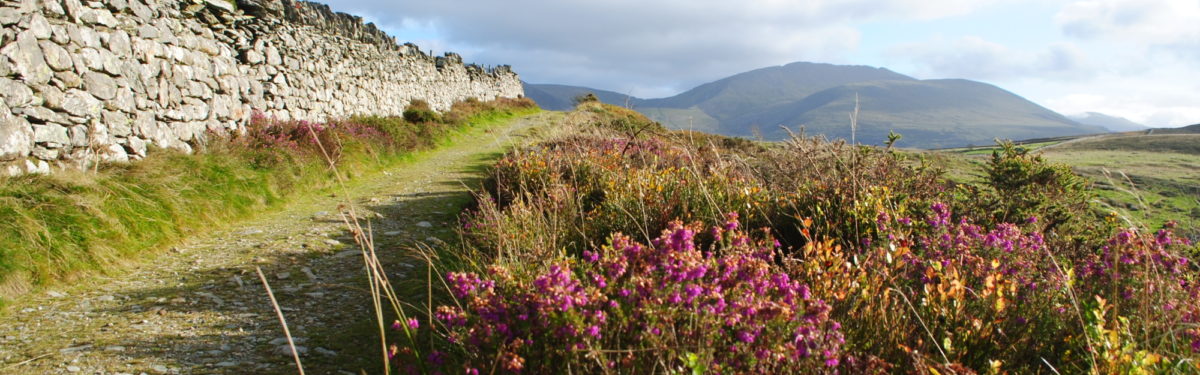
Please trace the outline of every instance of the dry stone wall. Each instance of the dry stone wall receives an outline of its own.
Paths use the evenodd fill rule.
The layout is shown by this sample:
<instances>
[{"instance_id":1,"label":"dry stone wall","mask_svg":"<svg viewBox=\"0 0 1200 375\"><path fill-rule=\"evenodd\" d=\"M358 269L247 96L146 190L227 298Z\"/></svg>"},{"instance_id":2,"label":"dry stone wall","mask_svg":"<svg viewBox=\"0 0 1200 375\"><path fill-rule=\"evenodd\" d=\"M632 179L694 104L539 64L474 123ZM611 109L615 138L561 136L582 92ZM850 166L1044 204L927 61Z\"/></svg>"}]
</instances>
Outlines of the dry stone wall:
<instances>
[{"instance_id":1,"label":"dry stone wall","mask_svg":"<svg viewBox=\"0 0 1200 375\"><path fill-rule=\"evenodd\" d=\"M507 65L489 69L463 63L459 55L429 56L410 44L397 44L393 38L355 16L330 11L326 5L286 0L238 0L236 6L224 0L0 0L0 174L45 173L54 168L85 168L97 162L118 162L145 157L151 145L190 151L211 132L238 131L256 111L281 119L322 120L360 114L398 115L412 99L425 99L437 110L447 110L452 103L469 98L484 100L524 95L518 77Z\"/></svg>"}]
</instances>

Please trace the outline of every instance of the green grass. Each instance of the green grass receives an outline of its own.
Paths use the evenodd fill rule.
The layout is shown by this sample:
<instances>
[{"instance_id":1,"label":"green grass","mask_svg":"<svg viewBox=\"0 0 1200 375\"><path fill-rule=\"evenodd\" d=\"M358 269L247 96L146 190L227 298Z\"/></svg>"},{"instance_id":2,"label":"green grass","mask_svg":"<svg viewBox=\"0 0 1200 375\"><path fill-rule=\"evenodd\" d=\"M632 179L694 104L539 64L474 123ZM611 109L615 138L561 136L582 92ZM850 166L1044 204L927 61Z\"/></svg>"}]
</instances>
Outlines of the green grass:
<instances>
[{"instance_id":1,"label":"green grass","mask_svg":"<svg viewBox=\"0 0 1200 375\"><path fill-rule=\"evenodd\" d=\"M253 145L218 139L203 151L188 155L166 150L154 150L152 157L126 165L111 165L94 172L61 171L49 176L31 175L0 179L0 300L22 294L33 286L73 280L83 274L108 271L121 264L171 244L188 235L217 228L258 214L305 194L320 194L335 183L327 166L314 152L292 152L281 146ZM537 111L536 107L486 107L470 108L452 124L422 124L441 130L418 132L415 140L403 146L396 142L355 141L345 137L338 163L339 171L353 178L369 175L411 160L417 150L450 144L470 129L487 126Z\"/></svg>"},{"instance_id":2,"label":"green grass","mask_svg":"<svg viewBox=\"0 0 1200 375\"><path fill-rule=\"evenodd\" d=\"M992 152L998 149L998 146L993 145L991 146L980 146L957 148L945 149L939 151L964 155L983 155L990 156ZM1023 144L1019 144L1019 146L1033 151L1052 145L1061 143L1061 141L1047 141L1045 142L1040 142Z\"/></svg>"},{"instance_id":3,"label":"green grass","mask_svg":"<svg viewBox=\"0 0 1200 375\"><path fill-rule=\"evenodd\" d=\"M1181 233L1193 235L1200 234L1200 157L1172 152L1083 150L1079 151L1064 148L1048 150L1044 155L1049 161L1070 165L1077 173L1094 180L1099 203L1104 207L1151 228L1157 228L1169 221L1178 221Z\"/></svg>"},{"instance_id":4,"label":"green grass","mask_svg":"<svg viewBox=\"0 0 1200 375\"><path fill-rule=\"evenodd\" d=\"M1020 145L1041 153L1048 161L1068 165L1077 173L1090 179L1094 183L1095 203L1099 208L1114 212L1133 223L1156 229L1171 221L1177 221L1180 234L1194 237L1200 235L1200 143L1200 135L1186 134L1158 135L1138 134L1105 135L1078 139L1069 142L1053 141ZM979 172L996 146L982 148L965 148L944 150L932 154L945 166L950 179L964 183L979 183L984 176Z\"/></svg>"},{"instance_id":5,"label":"green grass","mask_svg":"<svg viewBox=\"0 0 1200 375\"><path fill-rule=\"evenodd\" d=\"M1200 134L1145 135L1138 133L1086 138L1046 150L1045 157L1050 161L1070 165L1078 173L1096 181L1097 203L1133 221L1141 223L1151 228L1157 228L1170 221L1176 221L1182 234L1193 236L1200 235Z\"/></svg>"},{"instance_id":6,"label":"green grass","mask_svg":"<svg viewBox=\"0 0 1200 375\"><path fill-rule=\"evenodd\" d=\"M1146 135L1139 133L1132 135L1119 135L1090 138L1063 145L1063 149L1072 150L1092 150L1115 151L1146 152L1169 152L1196 156L1200 154L1200 134L1160 134Z\"/></svg>"}]
</instances>

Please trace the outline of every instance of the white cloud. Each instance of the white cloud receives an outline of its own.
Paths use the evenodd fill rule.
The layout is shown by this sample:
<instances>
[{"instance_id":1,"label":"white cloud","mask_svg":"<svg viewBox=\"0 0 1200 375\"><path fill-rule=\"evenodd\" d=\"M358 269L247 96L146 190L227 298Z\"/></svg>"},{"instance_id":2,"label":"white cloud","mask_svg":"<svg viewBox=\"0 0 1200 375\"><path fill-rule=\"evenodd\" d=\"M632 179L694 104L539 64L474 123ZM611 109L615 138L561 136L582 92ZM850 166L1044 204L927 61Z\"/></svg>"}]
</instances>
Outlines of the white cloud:
<instances>
[{"instance_id":1,"label":"white cloud","mask_svg":"<svg viewBox=\"0 0 1200 375\"><path fill-rule=\"evenodd\" d=\"M1150 52L1166 52L1194 62L1200 58L1200 1L1192 0L1078 0L1065 5L1054 18L1065 35L1087 40L1099 40L1124 43L1133 48L1145 48Z\"/></svg>"},{"instance_id":2,"label":"white cloud","mask_svg":"<svg viewBox=\"0 0 1200 375\"><path fill-rule=\"evenodd\" d=\"M1085 112L1098 112L1122 117L1151 126L1165 127L1189 125L1200 122L1200 86L1190 81L1180 84L1180 77L1193 77L1192 68L1179 64L1161 66L1157 69L1134 75L1103 73L1092 79L1075 83L1029 80L1013 83L1013 87L1024 91L1035 92L1034 99L1061 113L1068 114L1077 114Z\"/></svg>"},{"instance_id":3,"label":"white cloud","mask_svg":"<svg viewBox=\"0 0 1200 375\"><path fill-rule=\"evenodd\" d=\"M965 36L955 39L937 38L924 42L908 43L892 47L888 53L895 58L907 60L918 68L917 75L927 78L962 78L988 80L998 80L1018 78L1037 77L1050 80L1077 80L1092 75L1092 68L1085 53L1074 45L1063 43L1053 44L1040 51L1028 51L1018 50L975 36Z\"/></svg>"},{"instance_id":4,"label":"white cloud","mask_svg":"<svg viewBox=\"0 0 1200 375\"><path fill-rule=\"evenodd\" d=\"M1073 94L1046 101L1049 106L1063 113L1072 114L1079 114L1087 112L1098 112L1127 118L1133 121L1151 126L1166 127L1181 126L1200 123L1200 107L1185 105L1161 105L1157 100L1150 98L1142 98L1150 100L1129 100L1129 98L1094 94Z\"/></svg>"},{"instance_id":5,"label":"white cloud","mask_svg":"<svg viewBox=\"0 0 1200 375\"><path fill-rule=\"evenodd\" d=\"M1196 85L1197 79L1196 70L1200 63L1200 0L1073 0L1064 5L1054 18L1063 34L1103 54L1096 59L1104 61L1103 72L1093 79L1079 82L1062 94L1046 100L1048 106L1065 113L1092 111L1119 115L1151 126L1181 126L1200 122L1200 85Z\"/></svg>"},{"instance_id":6,"label":"white cloud","mask_svg":"<svg viewBox=\"0 0 1200 375\"><path fill-rule=\"evenodd\" d=\"M961 78L986 80L1065 113L1097 111L1158 125L1182 125L1200 122L1200 87L1196 87L1200 48L1200 0L1054 0L1053 5L1040 0L601 0L338 0L329 5L336 9L351 12L376 23L402 41L413 41L427 50L459 52L466 60L486 64L510 64L530 82L573 84L611 90L643 97L667 96L703 83L752 69L798 61L883 65L925 78ZM912 25L913 29L895 30L897 39L862 33L872 21L890 25ZM887 50L876 40L898 40L905 43ZM1021 17L1000 20L988 17Z\"/></svg>"},{"instance_id":7,"label":"white cloud","mask_svg":"<svg viewBox=\"0 0 1200 375\"><path fill-rule=\"evenodd\" d=\"M739 1L715 0L574 0L446 1L442 0L396 1L341 0L332 6L361 12L404 40L406 34L419 35L426 45L437 42L422 36L434 32L445 46L461 53L468 61L513 65L525 80L586 85L650 96L671 94L694 85L747 70L797 61L842 62L859 46L860 35L853 24L874 19L929 19L958 15L999 2L1028 0L761 0Z\"/></svg>"}]
</instances>

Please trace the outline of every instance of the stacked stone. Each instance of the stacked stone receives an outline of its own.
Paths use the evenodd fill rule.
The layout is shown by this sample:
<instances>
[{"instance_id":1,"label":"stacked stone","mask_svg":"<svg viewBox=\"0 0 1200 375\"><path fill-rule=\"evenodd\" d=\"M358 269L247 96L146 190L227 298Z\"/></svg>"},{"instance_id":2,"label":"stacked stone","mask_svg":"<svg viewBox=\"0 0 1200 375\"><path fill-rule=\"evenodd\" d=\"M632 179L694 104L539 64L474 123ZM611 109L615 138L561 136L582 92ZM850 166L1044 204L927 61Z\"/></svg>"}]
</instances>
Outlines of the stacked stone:
<instances>
[{"instance_id":1,"label":"stacked stone","mask_svg":"<svg viewBox=\"0 0 1200 375\"><path fill-rule=\"evenodd\" d=\"M436 110L447 110L452 103L469 98L519 97L523 92L518 77L507 67L489 69L463 64L460 56L429 57L411 44L399 45L390 37L356 17L333 12L321 4L273 0L242 0L236 9L225 0L25 0L0 4L0 135L0 174L47 173L51 166L85 168L97 162L121 162L145 157L150 145L189 152L205 140L209 132L237 131L256 111L281 119L325 120L359 114L399 115L412 99L426 99Z\"/></svg>"}]
</instances>

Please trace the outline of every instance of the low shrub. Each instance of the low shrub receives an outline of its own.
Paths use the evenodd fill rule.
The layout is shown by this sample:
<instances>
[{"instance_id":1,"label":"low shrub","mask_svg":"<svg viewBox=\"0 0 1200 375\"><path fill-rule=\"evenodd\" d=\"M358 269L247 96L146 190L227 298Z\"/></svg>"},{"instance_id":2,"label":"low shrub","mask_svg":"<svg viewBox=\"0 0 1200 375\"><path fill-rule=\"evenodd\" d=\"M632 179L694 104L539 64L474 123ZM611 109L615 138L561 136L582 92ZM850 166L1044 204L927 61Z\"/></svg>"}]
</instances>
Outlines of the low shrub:
<instances>
[{"instance_id":1,"label":"low shrub","mask_svg":"<svg viewBox=\"0 0 1200 375\"><path fill-rule=\"evenodd\" d=\"M726 223L705 230L700 223L673 222L648 245L616 233L606 245L584 253L582 258L556 261L546 268L490 267L485 275L454 272L446 276L456 303L437 307L434 323L448 331L448 342L458 344L448 351L429 354L435 365L448 364L447 373L477 373L498 367L505 372L557 373L566 368L586 373L617 372L705 372L812 373L831 372L840 364L842 337L839 323L829 319L830 308L822 300L813 298L808 286L791 278L771 261L779 246L768 233L753 238L740 229L734 213ZM399 356L396 363L416 369L419 359ZM698 237L709 236L703 249Z\"/></svg>"},{"instance_id":2,"label":"low shrub","mask_svg":"<svg viewBox=\"0 0 1200 375\"><path fill-rule=\"evenodd\" d=\"M586 116L586 122L593 126L597 126L604 130L612 131L626 138L637 139L642 139L666 133L666 128L659 123L651 120L631 109L603 103L596 100L584 100L577 103L575 114Z\"/></svg>"},{"instance_id":3,"label":"low shrub","mask_svg":"<svg viewBox=\"0 0 1200 375\"><path fill-rule=\"evenodd\" d=\"M407 106L403 112L403 117L405 121L416 124L440 122L440 115L435 111L431 107L425 100L415 99Z\"/></svg>"},{"instance_id":4,"label":"low shrub","mask_svg":"<svg viewBox=\"0 0 1200 375\"><path fill-rule=\"evenodd\" d=\"M1159 337L1152 341L1123 343L1134 346L1170 348L1156 354L1165 368L1187 362L1190 339L1174 330L1194 325L1188 311L1200 307L1195 301L1194 270L1186 270L1189 259L1181 255L1188 245L1161 231L1159 241L1134 244L1126 250L1139 255L1124 260L1126 274L1106 281L1090 268L1109 250L1067 245L1046 240L1047 225L1033 216L1018 224L1004 223L989 227L972 223L969 217L954 216L946 204L933 203L929 217L880 217L877 228L891 240L880 245L843 248L828 241L810 243L788 273L811 284L814 295L828 300L836 308L833 317L844 323L848 352L883 358L902 367L914 368L908 358L919 355L932 362L954 363L983 372L993 366L1025 372L1044 367L1043 358L1061 370L1084 372L1103 364L1091 362L1099 344L1088 337L1089 323L1081 318L1099 311L1089 303L1098 295L1124 308L1137 308L1139 312L1126 311L1138 320L1124 328L1141 334L1142 338ZM1135 296L1134 291L1154 290L1155 295ZM1133 232L1122 232L1109 241L1131 237ZM1147 258L1158 259L1153 265L1138 263ZM1113 288L1130 282L1138 287ZM1148 306L1170 306L1159 312ZM1174 333L1176 338L1161 340ZM1112 296L1121 289L1125 294Z\"/></svg>"},{"instance_id":5,"label":"low shrub","mask_svg":"<svg viewBox=\"0 0 1200 375\"><path fill-rule=\"evenodd\" d=\"M541 144L511 152L495 165L474 207L462 214L462 248L445 257L471 261L434 263L435 268L452 270L426 336L440 360L409 356L396 362L417 369L549 372L677 372L706 370L721 373L837 372L992 373L1102 373L1195 372L1200 358L1200 273L1195 265L1197 247L1172 231L1121 226L1115 217L1094 214L1087 185L1067 169L1011 147L998 152L984 170L990 179L973 187L948 182L936 164L889 148L870 148L800 136L774 146L674 131L647 137L609 126L610 107L584 102L569 118L583 129ZM726 304L771 306L771 319L722 323L728 310L715 310L720 296ZM787 357L799 329L822 333L820 357ZM733 263L756 270L732 281L719 275ZM705 268L695 278L675 270ZM801 316L818 318L811 322L782 319ZM771 287L781 280L795 289Z\"/></svg>"}]
</instances>

